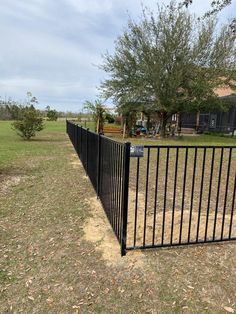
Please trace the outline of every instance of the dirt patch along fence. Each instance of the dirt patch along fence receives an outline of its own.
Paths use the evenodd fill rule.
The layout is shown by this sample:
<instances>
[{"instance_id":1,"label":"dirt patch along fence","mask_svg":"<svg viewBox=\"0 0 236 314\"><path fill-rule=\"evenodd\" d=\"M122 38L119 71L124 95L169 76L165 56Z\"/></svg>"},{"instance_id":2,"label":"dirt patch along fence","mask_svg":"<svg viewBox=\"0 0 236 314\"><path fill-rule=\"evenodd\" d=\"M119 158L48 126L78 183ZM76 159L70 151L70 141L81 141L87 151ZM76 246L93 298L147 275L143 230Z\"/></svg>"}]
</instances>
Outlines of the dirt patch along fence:
<instances>
[{"instance_id":1,"label":"dirt patch along fence","mask_svg":"<svg viewBox=\"0 0 236 314\"><path fill-rule=\"evenodd\" d=\"M89 178L102 204L107 217L121 246L121 255L126 255L127 223L128 197L129 164L129 158L130 144L128 143L123 144L104 136L90 131L81 127L73 122L67 121L66 123L67 133L78 155Z\"/></svg>"},{"instance_id":2,"label":"dirt patch along fence","mask_svg":"<svg viewBox=\"0 0 236 314\"><path fill-rule=\"evenodd\" d=\"M121 255L125 255L127 250L155 248L236 240L236 217L235 210L236 202L235 198L236 190L236 146L144 146L144 157L130 157L130 143L120 143L101 135L94 133L71 122L67 121L67 133L102 204L108 219L121 246Z\"/></svg>"}]
</instances>

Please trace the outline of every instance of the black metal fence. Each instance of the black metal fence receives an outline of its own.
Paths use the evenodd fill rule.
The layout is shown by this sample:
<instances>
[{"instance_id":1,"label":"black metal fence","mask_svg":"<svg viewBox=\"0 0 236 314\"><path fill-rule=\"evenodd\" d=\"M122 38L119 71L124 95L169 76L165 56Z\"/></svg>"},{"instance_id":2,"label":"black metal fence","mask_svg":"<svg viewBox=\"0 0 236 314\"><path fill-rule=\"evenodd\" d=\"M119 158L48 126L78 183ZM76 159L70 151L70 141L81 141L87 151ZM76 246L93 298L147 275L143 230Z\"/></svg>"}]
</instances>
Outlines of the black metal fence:
<instances>
[{"instance_id":1,"label":"black metal fence","mask_svg":"<svg viewBox=\"0 0 236 314\"><path fill-rule=\"evenodd\" d=\"M236 200L236 146L144 146L144 157L130 157L130 143L123 144L101 135L96 134L73 123L67 121L67 132L102 204L107 216L121 246L121 254L125 256L126 250L142 249L236 240L236 216L235 212Z\"/></svg>"},{"instance_id":2,"label":"black metal fence","mask_svg":"<svg viewBox=\"0 0 236 314\"><path fill-rule=\"evenodd\" d=\"M130 178L128 227L127 250L192 244L236 240L236 215L234 215L235 208L236 178L236 146L226 146L222 147L212 146L145 146L145 153L143 158L137 158L131 161Z\"/></svg>"},{"instance_id":3,"label":"black metal fence","mask_svg":"<svg viewBox=\"0 0 236 314\"><path fill-rule=\"evenodd\" d=\"M79 157L90 180L102 204L108 219L118 240L121 245L121 254L125 256L126 250L127 216L128 202L128 190L129 168L129 158L130 144L128 143L123 144L101 135L95 133L81 127L74 123L66 121L67 133Z\"/></svg>"}]
</instances>

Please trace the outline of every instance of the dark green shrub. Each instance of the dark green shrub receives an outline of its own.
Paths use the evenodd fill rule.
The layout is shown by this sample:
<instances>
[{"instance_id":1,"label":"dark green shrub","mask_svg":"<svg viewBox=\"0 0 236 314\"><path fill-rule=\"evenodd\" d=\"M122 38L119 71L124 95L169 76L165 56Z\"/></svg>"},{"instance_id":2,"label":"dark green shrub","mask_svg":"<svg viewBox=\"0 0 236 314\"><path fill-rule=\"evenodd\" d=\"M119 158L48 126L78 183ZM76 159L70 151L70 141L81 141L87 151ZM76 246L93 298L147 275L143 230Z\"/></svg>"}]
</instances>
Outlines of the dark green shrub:
<instances>
[{"instance_id":1,"label":"dark green shrub","mask_svg":"<svg viewBox=\"0 0 236 314\"><path fill-rule=\"evenodd\" d=\"M48 110L47 115L47 120L50 121L57 121L58 117L58 114L56 110Z\"/></svg>"},{"instance_id":2,"label":"dark green shrub","mask_svg":"<svg viewBox=\"0 0 236 314\"><path fill-rule=\"evenodd\" d=\"M115 122L114 116L109 113L106 113L105 118L106 121L111 124Z\"/></svg>"},{"instance_id":3,"label":"dark green shrub","mask_svg":"<svg viewBox=\"0 0 236 314\"><path fill-rule=\"evenodd\" d=\"M20 119L12 123L13 128L17 131L17 134L23 138L25 140L29 140L36 135L36 132L42 131L44 127L43 123L43 119L40 115L38 111L35 109L33 105L29 106L31 107L25 106L27 107L22 107L21 110Z\"/></svg>"}]
</instances>

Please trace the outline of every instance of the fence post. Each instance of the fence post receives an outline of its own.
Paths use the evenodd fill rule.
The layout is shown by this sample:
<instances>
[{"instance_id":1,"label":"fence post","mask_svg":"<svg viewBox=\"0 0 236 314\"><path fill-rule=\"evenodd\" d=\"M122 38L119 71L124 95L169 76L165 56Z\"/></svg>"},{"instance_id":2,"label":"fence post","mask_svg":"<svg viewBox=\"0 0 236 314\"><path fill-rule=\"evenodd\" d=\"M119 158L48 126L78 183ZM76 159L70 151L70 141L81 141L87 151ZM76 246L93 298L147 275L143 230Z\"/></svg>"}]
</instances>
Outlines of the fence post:
<instances>
[{"instance_id":1,"label":"fence post","mask_svg":"<svg viewBox=\"0 0 236 314\"><path fill-rule=\"evenodd\" d=\"M129 178L130 158L130 143L128 142L129 143L125 143L124 153L123 162L123 189L122 209L122 228L121 233L122 231L121 238L121 256L125 256L126 254L126 250L127 230L128 208L128 202L129 182Z\"/></svg>"},{"instance_id":2,"label":"fence post","mask_svg":"<svg viewBox=\"0 0 236 314\"><path fill-rule=\"evenodd\" d=\"M97 198L99 198L100 190L100 176L101 160L101 135L99 132L98 137L98 153L97 168Z\"/></svg>"}]
</instances>

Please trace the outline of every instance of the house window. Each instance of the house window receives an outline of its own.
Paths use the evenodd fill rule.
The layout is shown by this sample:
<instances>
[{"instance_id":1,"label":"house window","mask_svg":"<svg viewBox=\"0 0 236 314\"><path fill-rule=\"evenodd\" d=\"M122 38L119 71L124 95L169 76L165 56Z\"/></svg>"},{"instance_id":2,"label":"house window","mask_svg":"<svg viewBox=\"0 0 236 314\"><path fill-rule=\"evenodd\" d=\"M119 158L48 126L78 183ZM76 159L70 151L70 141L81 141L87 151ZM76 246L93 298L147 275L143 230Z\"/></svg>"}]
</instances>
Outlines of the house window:
<instances>
[{"instance_id":1,"label":"house window","mask_svg":"<svg viewBox=\"0 0 236 314\"><path fill-rule=\"evenodd\" d=\"M177 114L173 114L172 117L172 121L177 121Z\"/></svg>"},{"instance_id":2,"label":"house window","mask_svg":"<svg viewBox=\"0 0 236 314\"><path fill-rule=\"evenodd\" d=\"M210 128L216 128L216 121L217 117L216 114L211 114L210 117L210 123L209 124Z\"/></svg>"}]
</instances>

